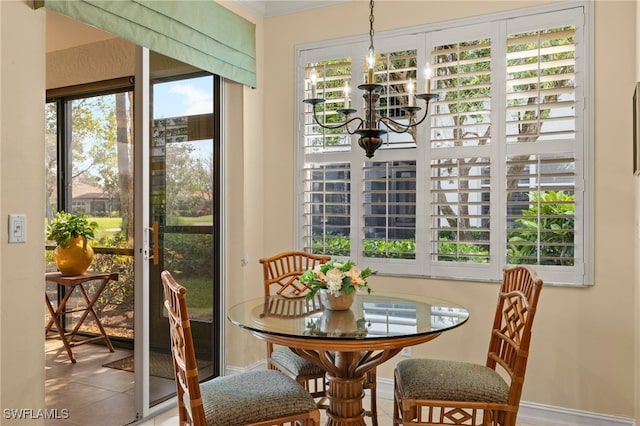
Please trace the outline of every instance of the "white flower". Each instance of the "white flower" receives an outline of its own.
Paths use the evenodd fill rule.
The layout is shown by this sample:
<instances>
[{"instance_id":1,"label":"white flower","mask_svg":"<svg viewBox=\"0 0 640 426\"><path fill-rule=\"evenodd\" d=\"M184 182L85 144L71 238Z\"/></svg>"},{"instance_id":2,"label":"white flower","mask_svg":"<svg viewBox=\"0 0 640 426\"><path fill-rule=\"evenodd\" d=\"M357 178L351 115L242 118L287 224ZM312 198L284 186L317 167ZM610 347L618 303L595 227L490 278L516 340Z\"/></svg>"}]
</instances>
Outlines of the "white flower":
<instances>
[{"instance_id":1,"label":"white flower","mask_svg":"<svg viewBox=\"0 0 640 426\"><path fill-rule=\"evenodd\" d=\"M326 272L327 289L333 294L337 296L340 291L342 286L342 282L344 275L340 270L336 268L332 268Z\"/></svg>"},{"instance_id":2,"label":"white flower","mask_svg":"<svg viewBox=\"0 0 640 426\"><path fill-rule=\"evenodd\" d=\"M332 294L335 296L339 296L342 285L342 281L331 281L331 280L327 282L327 290Z\"/></svg>"}]
</instances>

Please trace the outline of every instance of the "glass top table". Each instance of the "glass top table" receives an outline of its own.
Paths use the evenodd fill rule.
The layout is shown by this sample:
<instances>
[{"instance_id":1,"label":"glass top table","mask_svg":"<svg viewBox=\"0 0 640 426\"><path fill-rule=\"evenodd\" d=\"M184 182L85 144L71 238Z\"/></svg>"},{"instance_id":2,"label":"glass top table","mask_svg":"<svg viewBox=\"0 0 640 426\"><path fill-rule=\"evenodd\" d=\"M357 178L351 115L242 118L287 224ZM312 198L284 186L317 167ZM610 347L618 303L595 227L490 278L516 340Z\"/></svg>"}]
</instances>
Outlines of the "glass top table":
<instances>
[{"instance_id":1,"label":"glass top table","mask_svg":"<svg viewBox=\"0 0 640 426\"><path fill-rule=\"evenodd\" d=\"M327 425L365 425L362 404L363 390L362 386L365 373L396 355L404 348L432 340L444 332L454 329L467 321L469 314L465 308L452 302L420 296L378 293L358 294L350 310L334 311L325 309L316 297L308 302L304 297L289 298L280 296L269 296L245 301L230 308L227 315L230 322L269 342L290 347L292 351L325 369L327 373L329 405Z\"/></svg>"}]
</instances>

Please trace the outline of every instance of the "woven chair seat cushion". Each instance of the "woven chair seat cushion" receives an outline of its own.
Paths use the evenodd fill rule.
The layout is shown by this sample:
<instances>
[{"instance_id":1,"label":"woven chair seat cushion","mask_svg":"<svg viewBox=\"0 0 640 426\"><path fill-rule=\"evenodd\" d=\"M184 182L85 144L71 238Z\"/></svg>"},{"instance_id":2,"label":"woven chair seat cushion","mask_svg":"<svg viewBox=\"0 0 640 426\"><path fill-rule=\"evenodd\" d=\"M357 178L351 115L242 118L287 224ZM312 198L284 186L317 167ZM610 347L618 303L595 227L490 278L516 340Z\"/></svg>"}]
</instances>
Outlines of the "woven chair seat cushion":
<instances>
[{"instance_id":1,"label":"woven chair seat cushion","mask_svg":"<svg viewBox=\"0 0 640 426\"><path fill-rule=\"evenodd\" d=\"M291 351L288 347L276 347L271 354L271 359L280 366L297 376L322 376L325 372L322 368Z\"/></svg>"},{"instance_id":2,"label":"woven chair seat cushion","mask_svg":"<svg viewBox=\"0 0 640 426\"><path fill-rule=\"evenodd\" d=\"M317 409L315 401L305 389L292 379L274 370L264 370L219 377L200 384L201 394L207 425L212 426L235 426L288 416Z\"/></svg>"},{"instance_id":3,"label":"woven chair seat cushion","mask_svg":"<svg viewBox=\"0 0 640 426\"><path fill-rule=\"evenodd\" d=\"M509 387L505 381L496 371L483 365L455 361L426 359L411 359L401 361L397 364L398 384L403 393L403 398L409 399L430 400L508 403Z\"/></svg>"}]
</instances>

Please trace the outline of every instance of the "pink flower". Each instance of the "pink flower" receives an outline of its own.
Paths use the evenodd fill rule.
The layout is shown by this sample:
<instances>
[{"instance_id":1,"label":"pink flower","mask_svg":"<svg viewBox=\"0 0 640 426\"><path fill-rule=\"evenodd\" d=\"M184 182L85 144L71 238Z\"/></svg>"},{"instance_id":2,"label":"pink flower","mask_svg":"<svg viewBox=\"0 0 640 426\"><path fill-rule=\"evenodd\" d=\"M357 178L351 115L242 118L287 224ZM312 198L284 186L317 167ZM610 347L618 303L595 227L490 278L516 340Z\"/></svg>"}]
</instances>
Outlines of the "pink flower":
<instances>
[{"instance_id":1,"label":"pink flower","mask_svg":"<svg viewBox=\"0 0 640 426\"><path fill-rule=\"evenodd\" d=\"M325 283L327 282L327 279L325 275L321 270L321 266L323 265L318 264L320 265L316 265L314 269L314 273L319 281Z\"/></svg>"},{"instance_id":2,"label":"pink flower","mask_svg":"<svg viewBox=\"0 0 640 426\"><path fill-rule=\"evenodd\" d=\"M351 283L355 286L360 286L364 285L365 282L363 278L362 279L361 271L358 267L354 266L353 265L349 271L348 270L348 275L351 280Z\"/></svg>"}]
</instances>

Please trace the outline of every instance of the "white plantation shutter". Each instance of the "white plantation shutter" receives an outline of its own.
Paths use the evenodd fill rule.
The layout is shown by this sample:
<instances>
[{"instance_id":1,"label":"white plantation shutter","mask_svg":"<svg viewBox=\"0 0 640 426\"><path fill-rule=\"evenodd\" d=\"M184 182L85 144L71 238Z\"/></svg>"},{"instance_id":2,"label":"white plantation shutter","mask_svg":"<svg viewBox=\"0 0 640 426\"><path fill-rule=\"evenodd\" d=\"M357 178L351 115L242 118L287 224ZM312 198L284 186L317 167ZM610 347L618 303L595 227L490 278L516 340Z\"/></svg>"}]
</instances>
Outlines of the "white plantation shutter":
<instances>
[{"instance_id":1,"label":"white plantation shutter","mask_svg":"<svg viewBox=\"0 0 640 426\"><path fill-rule=\"evenodd\" d=\"M504 237L506 262L533 264L553 282L569 283L574 282L583 283L585 279L584 256L585 237L584 218L585 208L584 171L576 168L585 145L583 133L584 91L584 56L576 53L578 40L582 38L582 13L571 10L559 14L553 19L525 20L521 18L513 20L507 25L505 115L506 168L504 177L506 233Z\"/></svg>"},{"instance_id":2,"label":"white plantation shutter","mask_svg":"<svg viewBox=\"0 0 640 426\"><path fill-rule=\"evenodd\" d=\"M432 273L442 276L454 275L460 278L480 278L489 279L495 275L496 269L495 254L499 249L492 246L492 225L496 225L495 217L496 211L492 209L492 183L498 169L494 166L496 149L493 145L495 129L492 123L495 118L495 108L493 72L496 65L493 43L499 43L495 29L486 25L479 25L462 32L455 30L443 32L436 37L431 52L435 84L434 92L441 94L432 112L429 171L427 176L429 189L429 228L427 252Z\"/></svg>"},{"instance_id":3,"label":"white plantation shutter","mask_svg":"<svg viewBox=\"0 0 640 426\"><path fill-rule=\"evenodd\" d=\"M433 91L441 95L431 113L432 125L430 141L432 148L460 147L484 145L490 143L491 117L491 58L492 52L490 39L473 39L454 42L434 46L432 51L434 79L436 87Z\"/></svg>"},{"instance_id":4,"label":"white plantation shutter","mask_svg":"<svg viewBox=\"0 0 640 426\"><path fill-rule=\"evenodd\" d=\"M318 164L308 163L304 171L304 204L305 242L304 249L314 253L324 253L347 256L349 255L349 247L333 247L331 237L342 235L348 238L350 234L351 202L350 171L350 163L336 163Z\"/></svg>"},{"instance_id":5,"label":"white plantation shutter","mask_svg":"<svg viewBox=\"0 0 640 426\"><path fill-rule=\"evenodd\" d=\"M575 124L576 118L575 99L575 26L563 27L509 35L507 40L506 143L533 142L540 140L573 140L575 136Z\"/></svg>"},{"instance_id":6,"label":"white plantation shutter","mask_svg":"<svg viewBox=\"0 0 640 426\"><path fill-rule=\"evenodd\" d=\"M507 157L507 204L507 263L520 263L542 265L574 266L575 226L575 159L567 155L545 155L526 154Z\"/></svg>"},{"instance_id":7,"label":"white plantation shutter","mask_svg":"<svg viewBox=\"0 0 640 426\"><path fill-rule=\"evenodd\" d=\"M434 160L431 165L431 200L430 223L432 231L431 258L435 261L444 262L448 261L459 262L485 263L489 261L490 244L491 200L490 173L491 167L490 158L467 158Z\"/></svg>"},{"instance_id":8,"label":"white plantation shutter","mask_svg":"<svg viewBox=\"0 0 640 426\"><path fill-rule=\"evenodd\" d=\"M409 104L409 82L414 82L416 94L424 91L422 68L428 60L432 70L432 91L440 96L430 104L431 116L417 132L384 135L382 146L369 161L356 146L357 136L325 130L312 123L309 105L301 106L299 169L305 177L297 233L300 246L336 256L348 257L381 273L457 279L500 280L503 266L516 263L534 264L547 283L591 284L593 248L592 239L592 179L586 172L592 165L591 121L584 120L591 112L591 69L586 15L593 9L589 2L550 5L488 16L380 35L376 47L375 82L384 86L376 108L380 114L402 123L407 121L403 108ZM352 89L351 106L362 117L363 101L357 86L365 80L367 41L346 39L344 46L335 40L299 51L301 73L297 93L309 97L308 74L314 66L323 79L318 85L318 94L327 100L320 113L324 123L337 122L344 104L343 83L348 80Z\"/></svg>"},{"instance_id":9,"label":"white plantation shutter","mask_svg":"<svg viewBox=\"0 0 640 426\"><path fill-rule=\"evenodd\" d=\"M365 163L364 172L364 188L363 192L364 202L364 258L373 257L415 259L416 219L416 161L378 162L374 161ZM380 242L384 242L384 251L377 250Z\"/></svg>"},{"instance_id":10,"label":"white plantation shutter","mask_svg":"<svg viewBox=\"0 0 640 426\"><path fill-rule=\"evenodd\" d=\"M347 58L341 58L333 60L313 62L306 65L305 70L306 81L310 82L312 69L317 72L317 92L316 97L324 99L324 103L315 106L320 123L328 125L343 121L343 115L336 110L345 107L344 88L345 82L350 83L351 77L351 60ZM312 153L344 151L350 149L351 139L344 129L329 130L317 125L314 120L313 105L307 105L305 112L305 153ZM312 98L311 87L308 82L305 91L305 99Z\"/></svg>"},{"instance_id":11,"label":"white plantation shutter","mask_svg":"<svg viewBox=\"0 0 640 426\"><path fill-rule=\"evenodd\" d=\"M380 116L385 116L405 125L409 122L407 114L401 107L409 106L409 84L412 83L414 87L414 94L417 93L417 49L378 53L376 57L376 63L374 77L374 82L384 86L379 98L377 111ZM380 149L414 148L416 139L415 131L399 134L390 132L383 138L385 142ZM419 106L418 101L414 101L414 106ZM419 117L424 113L420 110Z\"/></svg>"}]
</instances>

